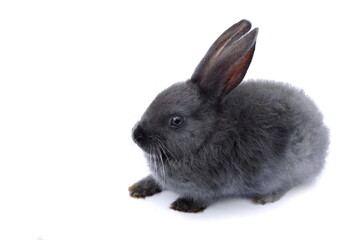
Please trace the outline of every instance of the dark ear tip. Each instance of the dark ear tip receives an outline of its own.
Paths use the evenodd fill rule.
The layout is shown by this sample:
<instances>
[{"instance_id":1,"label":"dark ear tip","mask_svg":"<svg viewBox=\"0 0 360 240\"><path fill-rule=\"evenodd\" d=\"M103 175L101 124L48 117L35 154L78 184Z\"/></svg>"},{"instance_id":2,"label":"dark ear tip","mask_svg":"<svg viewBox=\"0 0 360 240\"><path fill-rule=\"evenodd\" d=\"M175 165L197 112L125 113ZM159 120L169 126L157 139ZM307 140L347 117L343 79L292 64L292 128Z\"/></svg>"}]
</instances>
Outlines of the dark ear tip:
<instances>
[{"instance_id":1,"label":"dark ear tip","mask_svg":"<svg viewBox=\"0 0 360 240\"><path fill-rule=\"evenodd\" d=\"M238 22L240 23L247 24L251 26L251 22L250 21L246 19L242 19L242 20Z\"/></svg>"},{"instance_id":2,"label":"dark ear tip","mask_svg":"<svg viewBox=\"0 0 360 240\"><path fill-rule=\"evenodd\" d=\"M255 28L250 32L253 32L254 36L255 41L258 35L259 29L259 28Z\"/></svg>"},{"instance_id":3,"label":"dark ear tip","mask_svg":"<svg viewBox=\"0 0 360 240\"><path fill-rule=\"evenodd\" d=\"M252 26L250 21L246 19L242 19L242 20L235 24L235 25L240 26L241 26L246 29L248 33L244 35L247 36L249 38L253 39L255 42L259 31L258 27L251 30L251 28Z\"/></svg>"},{"instance_id":4,"label":"dark ear tip","mask_svg":"<svg viewBox=\"0 0 360 240\"><path fill-rule=\"evenodd\" d=\"M252 30L247 34L246 34L245 38L246 38L252 42L255 43L256 41L259 30L258 28L255 28Z\"/></svg>"},{"instance_id":5,"label":"dark ear tip","mask_svg":"<svg viewBox=\"0 0 360 240\"><path fill-rule=\"evenodd\" d=\"M247 29L248 32L251 28L251 26L252 26L250 21L246 19L243 19L233 25L236 27L240 27L244 29Z\"/></svg>"}]
</instances>

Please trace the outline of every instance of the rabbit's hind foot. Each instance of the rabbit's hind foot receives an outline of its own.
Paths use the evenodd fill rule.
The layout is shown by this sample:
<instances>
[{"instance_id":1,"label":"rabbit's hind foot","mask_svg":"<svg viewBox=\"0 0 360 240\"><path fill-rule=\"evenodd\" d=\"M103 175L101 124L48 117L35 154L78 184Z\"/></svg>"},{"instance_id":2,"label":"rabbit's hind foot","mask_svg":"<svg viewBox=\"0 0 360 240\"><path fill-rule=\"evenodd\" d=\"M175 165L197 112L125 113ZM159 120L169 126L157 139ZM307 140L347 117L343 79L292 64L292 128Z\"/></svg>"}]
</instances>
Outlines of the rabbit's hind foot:
<instances>
[{"instance_id":1,"label":"rabbit's hind foot","mask_svg":"<svg viewBox=\"0 0 360 240\"><path fill-rule=\"evenodd\" d=\"M259 196L255 197L252 199L253 203L260 204L264 205L268 203L272 203L280 199L285 193L286 192L282 192L280 193L276 193L264 196Z\"/></svg>"}]
</instances>

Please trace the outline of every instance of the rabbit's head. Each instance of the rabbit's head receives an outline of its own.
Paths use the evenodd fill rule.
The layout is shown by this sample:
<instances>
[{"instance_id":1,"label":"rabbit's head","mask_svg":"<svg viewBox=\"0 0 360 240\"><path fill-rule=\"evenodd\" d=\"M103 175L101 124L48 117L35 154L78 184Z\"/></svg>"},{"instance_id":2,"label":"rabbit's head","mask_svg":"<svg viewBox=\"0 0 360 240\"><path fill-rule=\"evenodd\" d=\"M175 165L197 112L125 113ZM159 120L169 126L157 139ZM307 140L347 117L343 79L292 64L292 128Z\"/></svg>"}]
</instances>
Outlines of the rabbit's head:
<instances>
[{"instance_id":1,"label":"rabbit's head","mask_svg":"<svg viewBox=\"0 0 360 240\"><path fill-rule=\"evenodd\" d=\"M187 81L188 82L178 83L161 92L150 105L142 117L141 121L136 125L133 131L133 137L136 143L146 152L152 154L159 154L159 151L167 157L180 158L186 153L194 152L206 139L211 133L216 120L216 112L213 107L206 103L202 97L199 89L193 82Z\"/></svg>"},{"instance_id":2,"label":"rabbit's head","mask_svg":"<svg viewBox=\"0 0 360 240\"><path fill-rule=\"evenodd\" d=\"M133 140L147 153L156 155L160 154L168 159L180 159L199 150L213 134L219 131L216 126L221 116L223 100L229 92L235 88L242 80L250 64L255 48L257 29L250 31L251 25L248 21L242 20L228 29L216 40L198 66L195 71L190 80L175 84L165 90L158 95L150 105L140 120L135 126L133 130Z\"/></svg>"}]
</instances>

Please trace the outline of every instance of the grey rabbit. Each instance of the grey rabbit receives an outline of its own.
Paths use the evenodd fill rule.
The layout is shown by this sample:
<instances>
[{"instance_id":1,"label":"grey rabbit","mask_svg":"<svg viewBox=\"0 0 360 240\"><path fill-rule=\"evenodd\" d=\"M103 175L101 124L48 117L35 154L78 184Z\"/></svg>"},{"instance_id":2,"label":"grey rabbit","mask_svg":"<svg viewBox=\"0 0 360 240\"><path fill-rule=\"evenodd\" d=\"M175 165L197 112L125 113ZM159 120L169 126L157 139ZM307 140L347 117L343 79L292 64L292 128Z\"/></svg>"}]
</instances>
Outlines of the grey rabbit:
<instances>
[{"instance_id":1,"label":"grey rabbit","mask_svg":"<svg viewBox=\"0 0 360 240\"><path fill-rule=\"evenodd\" d=\"M276 201L293 187L313 179L319 174L323 167L329 143L328 128L324 125L322 115L311 99L302 91L284 83L262 80L251 80L241 83L252 60L255 48L258 28L251 30L251 22L242 19L223 33L212 45L189 80L172 85L159 94L150 105L133 129L133 139L145 153L151 174L128 188L131 196L137 198L143 198L167 190L177 193L180 197L170 205L172 209L184 212L201 212L212 203L221 199L239 197L251 199L256 203L263 204Z\"/></svg>"}]
</instances>

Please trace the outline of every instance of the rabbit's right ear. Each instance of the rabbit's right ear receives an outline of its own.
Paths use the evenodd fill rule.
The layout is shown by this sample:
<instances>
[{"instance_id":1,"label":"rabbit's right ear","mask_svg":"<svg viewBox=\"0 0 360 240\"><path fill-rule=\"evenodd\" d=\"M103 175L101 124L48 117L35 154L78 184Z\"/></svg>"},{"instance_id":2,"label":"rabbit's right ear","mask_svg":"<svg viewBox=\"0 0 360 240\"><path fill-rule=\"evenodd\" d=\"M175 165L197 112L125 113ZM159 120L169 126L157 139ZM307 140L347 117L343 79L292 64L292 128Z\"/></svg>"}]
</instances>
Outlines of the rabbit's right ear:
<instances>
[{"instance_id":1,"label":"rabbit's right ear","mask_svg":"<svg viewBox=\"0 0 360 240\"><path fill-rule=\"evenodd\" d=\"M235 24L225 31L213 44L197 67L190 80L197 84L206 97L213 98L220 100L240 83L244 77L251 62L255 47L258 29L253 29L250 33L251 23L246 20L242 20Z\"/></svg>"}]
</instances>

